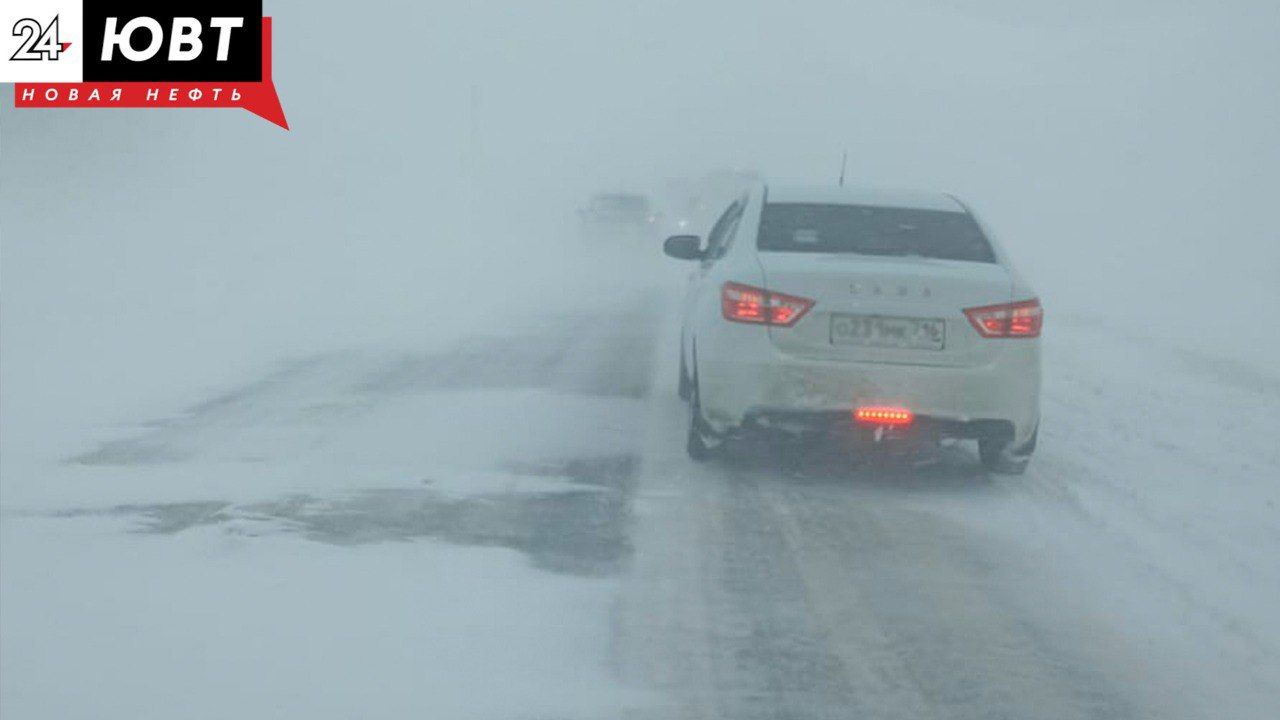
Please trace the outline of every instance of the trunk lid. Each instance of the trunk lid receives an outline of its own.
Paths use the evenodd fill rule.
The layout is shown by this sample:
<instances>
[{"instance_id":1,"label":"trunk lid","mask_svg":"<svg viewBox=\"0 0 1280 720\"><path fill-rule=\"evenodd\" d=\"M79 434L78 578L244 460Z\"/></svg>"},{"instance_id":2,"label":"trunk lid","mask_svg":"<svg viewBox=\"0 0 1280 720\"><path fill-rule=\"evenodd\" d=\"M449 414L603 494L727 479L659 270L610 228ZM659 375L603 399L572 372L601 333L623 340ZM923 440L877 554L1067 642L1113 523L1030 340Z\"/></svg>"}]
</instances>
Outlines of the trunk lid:
<instances>
[{"instance_id":1,"label":"trunk lid","mask_svg":"<svg viewBox=\"0 0 1280 720\"><path fill-rule=\"evenodd\" d=\"M1012 278L1007 269L998 264L909 257L885 257L849 253L759 252L758 257L764 273L767 289L814 299L816 305L793 327L769 327L770 338L778 349L792 355L819 360L949 366L972 366L991 361L1002 345L980 337L964 315L962 309L1011 301Z\"/></svg>"}]
</instances>

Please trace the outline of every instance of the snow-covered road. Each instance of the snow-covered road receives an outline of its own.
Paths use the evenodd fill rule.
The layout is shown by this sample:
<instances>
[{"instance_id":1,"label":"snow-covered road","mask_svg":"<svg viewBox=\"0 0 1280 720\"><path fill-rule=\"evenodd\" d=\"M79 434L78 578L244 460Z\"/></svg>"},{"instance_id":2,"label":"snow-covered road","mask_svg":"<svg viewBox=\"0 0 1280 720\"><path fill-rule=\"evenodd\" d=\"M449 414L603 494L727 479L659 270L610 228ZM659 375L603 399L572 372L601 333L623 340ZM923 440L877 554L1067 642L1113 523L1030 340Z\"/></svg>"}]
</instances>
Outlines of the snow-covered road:
<instances>
[{"instance_id":1,"label":"snow-covered road","mask_svg":"<svg viewBox=\"0 0 1280 720\"><path fill-rule=\"evenodd\" d=\"M0 589L0 714L7 718L193 717L690 718L1270 718L1280 701L1278 449L1280 386L1268 374L1147 343L1117 342L1122 331L1056 317L1047 334L1046 418L1040 453L1026 478L987 477L968 447L948 446L917 462L862 462L837 455L784 459L749 455L719 466L695 466L683 456L684 407L675 397L671 324L661 312L669 287L639 287L597 313L538 317L516 331L470 336L431 351L328 354L293 362L169 417L93 442L69 458L6 458Z\"/></svg>"}]
</instances>

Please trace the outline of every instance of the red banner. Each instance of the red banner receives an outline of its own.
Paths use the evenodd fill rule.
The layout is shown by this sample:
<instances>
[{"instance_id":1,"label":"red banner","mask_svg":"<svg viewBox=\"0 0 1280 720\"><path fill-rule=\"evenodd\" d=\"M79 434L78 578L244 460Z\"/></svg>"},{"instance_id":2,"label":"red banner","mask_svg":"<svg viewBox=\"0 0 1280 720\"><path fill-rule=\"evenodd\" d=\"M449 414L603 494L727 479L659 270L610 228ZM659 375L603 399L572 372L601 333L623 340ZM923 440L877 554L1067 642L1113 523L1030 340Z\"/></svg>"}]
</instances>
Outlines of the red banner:
<instances>
[{"instance_id":1,"label":"red banner","mask_svg":"<svg viewBox=\"0 0 1280 720\"><path fill-rule=\"evenodd\" d=\"M262 82L107 82L85 83L16 83L15 88L15 108L217 108L240 107L287 130L288 125L272 79L271 18L264 16L262 40Z\"/></svg>"}]
</instances>

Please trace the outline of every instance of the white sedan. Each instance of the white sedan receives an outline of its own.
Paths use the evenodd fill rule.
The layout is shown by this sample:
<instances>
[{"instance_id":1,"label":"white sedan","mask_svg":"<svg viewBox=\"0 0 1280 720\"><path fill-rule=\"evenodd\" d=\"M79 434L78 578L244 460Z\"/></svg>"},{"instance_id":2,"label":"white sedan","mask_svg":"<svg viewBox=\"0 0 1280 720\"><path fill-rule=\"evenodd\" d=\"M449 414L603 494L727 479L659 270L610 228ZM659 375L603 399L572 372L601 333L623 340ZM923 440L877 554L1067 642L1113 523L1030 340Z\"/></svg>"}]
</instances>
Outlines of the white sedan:
<instances>
[{"instance_id":1,"label":"white sedan","mask_svg":"<svg viewBox=\"0 0 1280 720\"><path fill-rule=\"evenodd\" d=\"M763 434L799 436L838 435L875 443L914 438L965 438L977 440L981 460L990 470L1022 473L1035 446L1039 419L1041 306L1034 292L1013 268L1006 253L965 205L945 194L837 188L759 186L732 203L715 224L705 242L693 235L668 238L663 249L672 257L696 261L682 309L680 392L690 407L688 453L698 461L714 455L726 440Z\"/></svg>"}]
</instances>

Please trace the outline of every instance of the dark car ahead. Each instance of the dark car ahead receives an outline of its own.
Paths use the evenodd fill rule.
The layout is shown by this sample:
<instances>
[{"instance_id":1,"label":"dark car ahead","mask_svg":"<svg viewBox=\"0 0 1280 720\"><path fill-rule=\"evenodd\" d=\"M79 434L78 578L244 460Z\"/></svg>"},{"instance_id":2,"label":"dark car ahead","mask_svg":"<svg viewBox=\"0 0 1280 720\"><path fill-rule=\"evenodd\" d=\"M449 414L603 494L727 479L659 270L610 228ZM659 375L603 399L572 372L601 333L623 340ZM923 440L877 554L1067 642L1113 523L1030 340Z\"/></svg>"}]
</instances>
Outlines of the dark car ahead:
<instances>
[{"instance_id":1,"label":"dark car ahead","mask_svg":"<svg viewBox=\"0 0 1280 720\"><path fill-rule=\"evenodd\" d=\"M595 195L578 211L583 233L587 238L603 236L637 236L654 234L658 230L661 218L652 201L646 195L635 193L609 193Z\"/></svg>"}]
</instances>

